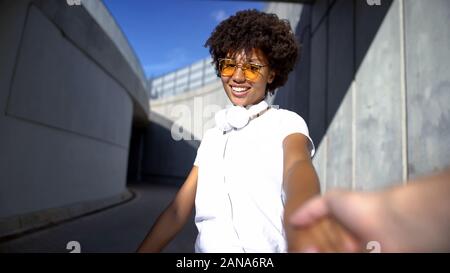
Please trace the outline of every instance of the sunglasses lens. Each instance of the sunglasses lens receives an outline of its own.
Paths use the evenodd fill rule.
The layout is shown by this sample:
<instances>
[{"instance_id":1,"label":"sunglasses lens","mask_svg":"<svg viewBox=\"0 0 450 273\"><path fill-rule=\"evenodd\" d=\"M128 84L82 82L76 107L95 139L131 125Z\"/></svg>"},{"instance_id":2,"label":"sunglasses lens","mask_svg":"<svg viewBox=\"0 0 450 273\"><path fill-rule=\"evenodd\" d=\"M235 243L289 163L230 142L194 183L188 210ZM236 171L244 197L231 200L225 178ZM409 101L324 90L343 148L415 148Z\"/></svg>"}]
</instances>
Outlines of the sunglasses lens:
<instances>
[{"instance_id":1,"label":"sunglasses lens","mask_svg":"<svg viewBox=\"0 0 450 273\"><path fill-rule=\"evenodd\" d=\"M244 73L246 78L251 81L256 79L259 75L260 67L255 65L249 64L244 67Z\"/></svg>"},{"instance_id":2,"label":"sunglasses lens","mask_svg":"<svg viewBox=\"0 0 450 273\"><path fill-rule=\"evenodd\" d=\"M233 61L229 60L222 60L220 63L220 67L221 75L226 77L231 76L232 76L236 68L236 64Z\"/></svg>"},{"instance_id":3,"label":"sunglasses lens","mask_svg":"<svg viewBox=\"0 0 450 273\"><path fill-rule=\"evenodd\" d=\"M255 80L259 77L261 67L257 65L246 63L242 65L242 69L244 73L245 78L251 81ZM220 71L221 75L225 77L229 77L233 75L237 67L237 64L232 60L225 59L220 61L219 65L220 67Z\"/></svg>"},{"instance_id":4,"label":"sunglasses lens","mask_svg":"<svg viewBox=\"0 0 450 273\"><path fill-rule=\"evenodd\" d=\"M224 66L222 70L222 75L225 76L232 76L236 68L235 66Z\"/></svg>"}]
</instances>

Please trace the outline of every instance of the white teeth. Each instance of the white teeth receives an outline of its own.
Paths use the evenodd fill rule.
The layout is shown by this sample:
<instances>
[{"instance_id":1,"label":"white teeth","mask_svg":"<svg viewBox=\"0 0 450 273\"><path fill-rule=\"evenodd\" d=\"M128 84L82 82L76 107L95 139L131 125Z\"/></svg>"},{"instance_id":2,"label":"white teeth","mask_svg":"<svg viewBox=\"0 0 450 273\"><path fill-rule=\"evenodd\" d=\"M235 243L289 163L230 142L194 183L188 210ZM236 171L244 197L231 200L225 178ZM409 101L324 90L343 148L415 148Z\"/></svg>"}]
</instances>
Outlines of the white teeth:
<instances>
[{"instance_id":1,"label":"white teeth","mask_svg":"<svg viewBox=\"0 0 450 273\"><path fill-rule=\"evenodd\" d=\"M238 92L244 92L248 90L248 88L242 87L232 87L233 91Z\"/></svg>"}]
</instances>

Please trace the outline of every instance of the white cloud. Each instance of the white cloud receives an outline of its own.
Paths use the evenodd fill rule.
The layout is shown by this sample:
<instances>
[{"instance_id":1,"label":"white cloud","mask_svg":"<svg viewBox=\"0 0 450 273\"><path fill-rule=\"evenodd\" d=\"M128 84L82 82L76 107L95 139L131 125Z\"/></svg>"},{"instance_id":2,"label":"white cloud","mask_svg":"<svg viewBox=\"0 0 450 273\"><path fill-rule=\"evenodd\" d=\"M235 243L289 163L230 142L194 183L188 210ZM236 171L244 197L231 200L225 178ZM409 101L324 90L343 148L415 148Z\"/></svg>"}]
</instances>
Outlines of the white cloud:
<instances>
[{"instance_id":1,"label":"white cloud","mask_svg":"<svg viewBox=\"0 0 450 273\"><path fill-rule=\"evenodd\" d=\"M225 11L223 10L217 10L211 13L211 17L218 22L220 22L227 18L227 15Z\"/></svg>"}]
</instances>

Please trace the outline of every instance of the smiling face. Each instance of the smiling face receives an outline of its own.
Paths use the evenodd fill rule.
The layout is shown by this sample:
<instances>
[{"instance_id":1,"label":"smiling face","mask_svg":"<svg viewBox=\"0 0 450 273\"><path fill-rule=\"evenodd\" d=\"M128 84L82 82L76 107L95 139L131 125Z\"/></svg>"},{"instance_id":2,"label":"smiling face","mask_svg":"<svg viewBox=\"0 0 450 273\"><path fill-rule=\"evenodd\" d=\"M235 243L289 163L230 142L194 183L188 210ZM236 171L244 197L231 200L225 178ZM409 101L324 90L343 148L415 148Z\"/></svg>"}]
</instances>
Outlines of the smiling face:
<instances>
[{"instance_id":1,"label":"smiling face","mask_svg":"<svg viewBox=\"0 0 450 273\"><path fill-rule=\"evenodd\" d=\"M266 85L274 80L275 73L270 70L267 59L262 51L254 48L249 54L246 54L244 50L235 54L231 54L226 57L233 60L237 63L237 67L231 76L220 76L227 96L234 105L245 106L253 105L258 103L264 99L266 91ZM252 80L247 79L241 65L245 63L250 63L264 66L259 69L259 75L256 79Z\"/></svg>"}]
</instances>

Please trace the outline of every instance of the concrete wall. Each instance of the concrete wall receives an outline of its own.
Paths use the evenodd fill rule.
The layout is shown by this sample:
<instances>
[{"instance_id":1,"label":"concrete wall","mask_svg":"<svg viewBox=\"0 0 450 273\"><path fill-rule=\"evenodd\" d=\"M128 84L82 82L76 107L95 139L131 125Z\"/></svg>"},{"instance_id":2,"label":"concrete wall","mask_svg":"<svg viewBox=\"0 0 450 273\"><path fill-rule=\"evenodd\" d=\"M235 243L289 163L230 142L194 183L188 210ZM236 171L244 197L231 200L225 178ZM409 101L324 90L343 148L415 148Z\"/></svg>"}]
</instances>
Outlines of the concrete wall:
<instances>
[{"instance_id":1,"label":"concrete wall","mask_svg":"<svg viewBox=\"0 0 450 273\"><path fill-rule=\"evenodd\" d=\"M427 2L417 1L411 2L405 1L403 19L405 23L404 29L405 59L404 63L406 95L406 117L405 121L407 125L407 166L409 176L415 176L441 168L442 166L450 164L450 39L450 2L445 0L436 0ZM428 18L420 21L416 18Z\"/></svg>"},{"instance_id":2,"label":"concrete wall","mask_svg":"<svg viewBox=\"0 0 450 273\"><path fill-rule=\"evenodd\" d=\"M450 2L443 0L422 1L414 0L381 1L381 6L368 6L366 1L318 0L312 5L305 5L296 28L296 33L303 50L296 69L291 75L287 86L278 90L274 103L295 111L304 116L309 125L312 137L318 147L314 162L320 177L323 191L336 187L366 190L374 190L402 183L406 179L438 170L450 165L450 83L450 28Z\"/></svg>"},{"instance_id":3,"label":"concrete wall","mask_svg":"<svg viewBox=\"0 0 450 273\"><path fill-rule=\"evenodd\" d=\"M0 4L0 125L0 236L27 230L94 210L126 199L126 176L130 135L132 124L147 124L149 113L145 82L140 65L114 21L100 1L90 1L87 6L70 6L64 1L49 0L41 1L0 1Z\"/></svg>"},{"instance_id":4,"label":"concrete wall","mask_svg":"<svg viewBox=\"0 0 450 273\"><path fill-rule=\"evenodd\" d=\"M186 140L191 133L195 140L201 140L204 132L215 125L214 120L214 113L219 110L230 104L230 102L223 89L222 82L218 78L216 81L203 87L203 88L192 90L183 94L151 101L150 102L152 113L156 113L174 122L184 129L179 132L186 132L185 140Z\"/></svg>"},{"instance_id":5,"label":"concrete wall","mask_svg":"<svg viewBox=\"0 0 450 273\"><path fill-rule=\"evenodd\" d=\"M144 158L142 167L144 180L150 181L156 177L165 177L178 183L182 182L192 167L196 154L197 148L203 136L203 133L208 129L214 127L215 123L214 116L215 112L225 107L230 104L229 100L224 91L221 81L218 79L201 88L189 91L182 94L150 101L152 111L150 115L151 125L146 132Z\"/></svg>"}]
</instances>

